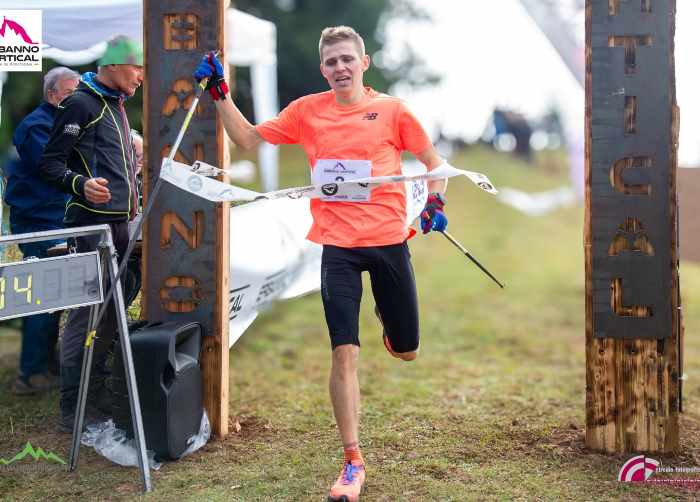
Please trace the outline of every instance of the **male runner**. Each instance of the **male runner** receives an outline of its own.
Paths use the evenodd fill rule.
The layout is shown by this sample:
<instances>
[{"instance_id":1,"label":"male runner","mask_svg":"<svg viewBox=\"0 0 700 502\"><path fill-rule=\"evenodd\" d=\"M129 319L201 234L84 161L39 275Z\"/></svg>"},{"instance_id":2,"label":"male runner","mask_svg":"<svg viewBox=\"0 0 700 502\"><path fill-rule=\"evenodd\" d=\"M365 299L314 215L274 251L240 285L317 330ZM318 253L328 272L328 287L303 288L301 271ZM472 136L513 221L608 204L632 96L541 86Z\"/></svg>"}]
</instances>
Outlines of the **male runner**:
<instances>
[{"instance_id":1,"label":"male runner","mask_svg":"<svg viewBox=\"0 0 700 502\"><path fill-rule=\"evenodd\" d=\"M322 298L333 351L329 388L332 405L344 448L344 463L339 478L330 490L329 501L357 501L365 478L365 465L359 446L359 419L360 397L357 369L360 343L358 330L360 301L362 292L361 272L369 271L378 316L384 327L384 344L391 355L405 361L415 360L418 352L419 334L417 294L407 241L409 230L406 223L406 196L403 182L378 186L351 203L332 197L311 200L313 224L307 238L323 245L322 264ZM423 129L401 100L363 86L363 74L371 64L362 39L351 27L338 26L324 29L319 40L320 68L330 87L329 91L303 97L292 102L275 118L256 126L251 125L231 101L220 63L211 53L204 56L194 75L197 80L209 77L207 88L214 99L226 131L236 144L245 149L253 148L263 141L273 144L300 144L307 154L314 184L331 183L341 177L345 180L401 174L401 151L408 150L431 170L443 162ZM428 202L420 217L423 232L446 229L447 221L443 210L446 180L430 181Z\"/></svg>"}]
</instances>

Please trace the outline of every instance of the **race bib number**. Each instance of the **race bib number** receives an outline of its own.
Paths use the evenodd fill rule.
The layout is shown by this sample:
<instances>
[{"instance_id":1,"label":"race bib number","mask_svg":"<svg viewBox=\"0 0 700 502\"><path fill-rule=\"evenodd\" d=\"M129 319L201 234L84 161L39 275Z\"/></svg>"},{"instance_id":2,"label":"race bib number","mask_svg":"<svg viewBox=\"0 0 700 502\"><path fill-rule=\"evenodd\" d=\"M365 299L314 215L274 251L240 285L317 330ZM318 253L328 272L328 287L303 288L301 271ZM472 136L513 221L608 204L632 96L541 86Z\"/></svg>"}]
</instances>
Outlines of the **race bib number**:
<instances>
[{"instance_id":1,"label":"race bib number","mask_svg":"<svg viewBox=\"0 0 700 502\"><path fill-rule=\"evenodd\" d=\"M350 202L366 202L370 200L371 189L369 185L363 183L355 185L345 186L342 194L338 194L338 182L351 181L357 179L367 178L371 176L371 161L365 160L319 159L316 163L312 172L312 184L321 186L322 193L321 200L329 202L337 201Z\"/></svg>"}]
</instances>

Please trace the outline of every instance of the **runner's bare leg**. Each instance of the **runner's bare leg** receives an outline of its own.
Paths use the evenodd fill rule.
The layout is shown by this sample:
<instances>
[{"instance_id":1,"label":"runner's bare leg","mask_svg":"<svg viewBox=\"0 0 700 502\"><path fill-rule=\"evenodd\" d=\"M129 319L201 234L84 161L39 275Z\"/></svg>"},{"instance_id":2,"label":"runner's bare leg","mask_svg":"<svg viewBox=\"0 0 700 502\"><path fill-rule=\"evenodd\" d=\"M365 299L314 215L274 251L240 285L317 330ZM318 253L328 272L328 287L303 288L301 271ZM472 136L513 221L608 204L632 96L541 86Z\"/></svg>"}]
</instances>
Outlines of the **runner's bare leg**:
<instances>
[{"instance_id":1,"label":"runner's bare leg","mask_svg":"<svg viewBox=\"0 0 700 502\"><path fill-rule=\"evenodd\" d=\"M351 344L337 346L333 351L329 387L334 413L344 447L353 444L357 445L359 440L359 420L360 398L359 382L357 371L359 355L359 347Z\"/></svg>"}]
</instances>

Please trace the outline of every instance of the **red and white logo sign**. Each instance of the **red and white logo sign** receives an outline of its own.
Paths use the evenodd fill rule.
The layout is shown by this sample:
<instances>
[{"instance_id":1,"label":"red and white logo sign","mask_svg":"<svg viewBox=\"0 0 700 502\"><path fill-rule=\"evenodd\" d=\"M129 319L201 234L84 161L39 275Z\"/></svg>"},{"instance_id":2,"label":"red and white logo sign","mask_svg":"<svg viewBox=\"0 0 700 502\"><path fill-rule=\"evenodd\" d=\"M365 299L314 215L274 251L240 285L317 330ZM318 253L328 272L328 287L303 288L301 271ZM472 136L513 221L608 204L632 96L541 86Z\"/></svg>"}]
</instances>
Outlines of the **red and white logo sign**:
<instances>
[{"instance_id":1,"label":"red and white logo sign","mask_svg":"<svg viewBox=\"0 0 700 502\"><path fill-rule=\"evenodd\" d=\"M0 71L42 71L42 10L4 10L0 9Z\"/></svg>"},{"instance_id":2,"label":"red and white logo sign","mask_svg":"<svg viewBox=\"0 0 700 502\"><path fill-rule=\"evenodd\" d=\"M639 455L628 460L621 468L618 475L618 481L627 482L644 482L648 480L657 469L660 464L660 462L652 458Z\"/></svg>"}]
</instances>

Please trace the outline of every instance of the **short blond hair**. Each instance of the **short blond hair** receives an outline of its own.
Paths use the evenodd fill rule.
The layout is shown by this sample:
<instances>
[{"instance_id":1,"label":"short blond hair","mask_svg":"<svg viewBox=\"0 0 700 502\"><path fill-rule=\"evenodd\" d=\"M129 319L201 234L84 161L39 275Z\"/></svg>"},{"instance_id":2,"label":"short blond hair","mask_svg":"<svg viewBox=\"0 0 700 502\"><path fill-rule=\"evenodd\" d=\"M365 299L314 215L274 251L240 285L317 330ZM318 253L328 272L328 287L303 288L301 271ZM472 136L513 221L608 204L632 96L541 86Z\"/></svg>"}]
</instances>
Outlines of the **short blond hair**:
<instances>
[{"instance_id":1,"label":"short blond hair","mask_svg":"<svg viewBox=\"0 0 700 502\"><path fill-rule=\"evenodd\" d=\"M327 27L322 30L319 42L319 56L322 61L322 51L323 47L349 40L355 43L361 57L365 55L365 46L362 38L352 27L340 26Z\"/></svg>"}]
</instances>

